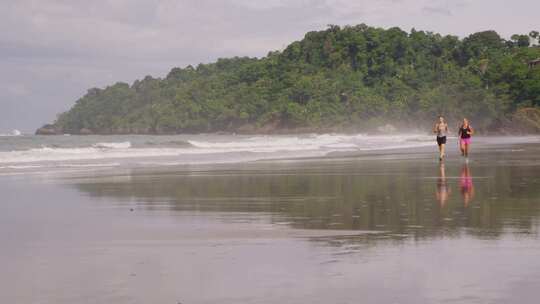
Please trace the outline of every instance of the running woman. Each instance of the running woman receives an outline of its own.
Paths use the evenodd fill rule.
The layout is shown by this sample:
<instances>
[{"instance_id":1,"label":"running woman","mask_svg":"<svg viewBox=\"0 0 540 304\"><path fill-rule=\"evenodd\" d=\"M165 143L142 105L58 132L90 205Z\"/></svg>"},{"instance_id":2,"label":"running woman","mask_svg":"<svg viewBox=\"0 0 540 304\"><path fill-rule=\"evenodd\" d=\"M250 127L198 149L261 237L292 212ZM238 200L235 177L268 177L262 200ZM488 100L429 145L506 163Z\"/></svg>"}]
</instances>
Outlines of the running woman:
<instances>
[{"instance_id":1,"label":"running woman","mask_svg":"<svg viewBox=\"0 0 540 304\"><path fill-rule=\"evenodd\" d=\"M442 161L445 156L445 152L446 138L448 131L448 126L443 116L439 116L439 120L438 121L435 125L433 129L433 132L437 135L436 139L439 149L439 160Z\"/></svg>"},{"instance_id":2,"label":"running woman","mask_svg":"<svg viewBox=\"0 0 540 304\"><path fill-rule=\"evenodd\" d=\"M471 127L467 118L464 118L462 124L459 129L460 147L461 152L462 156L467 157L468 157L469 152L469 148L471 141L471 137L474 133L474 129Z\"/></svg>"}]
</instances>

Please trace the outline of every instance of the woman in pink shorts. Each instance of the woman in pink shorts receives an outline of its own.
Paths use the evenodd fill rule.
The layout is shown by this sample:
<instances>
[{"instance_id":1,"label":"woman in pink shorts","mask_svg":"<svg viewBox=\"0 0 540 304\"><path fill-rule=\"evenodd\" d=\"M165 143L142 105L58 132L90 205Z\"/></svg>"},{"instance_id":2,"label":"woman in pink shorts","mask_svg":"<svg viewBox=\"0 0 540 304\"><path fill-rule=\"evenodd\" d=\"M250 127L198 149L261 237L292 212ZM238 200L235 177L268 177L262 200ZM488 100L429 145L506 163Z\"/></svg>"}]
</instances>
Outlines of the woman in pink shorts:
<instances>
[{"instance_id":1,"label":"woman in pink shorts","mask_svg":"<svg viewBox=\"0 0 540 304\"><path fill-rule=\"evenodd\" d=\"M469 147L469 146L471 142L471 135L474 134L474 130L470 125L468 119L464 118L461 126L459 129L459 137L460 149L463 157L468 157Z\"/></svg>"}]
</instances>

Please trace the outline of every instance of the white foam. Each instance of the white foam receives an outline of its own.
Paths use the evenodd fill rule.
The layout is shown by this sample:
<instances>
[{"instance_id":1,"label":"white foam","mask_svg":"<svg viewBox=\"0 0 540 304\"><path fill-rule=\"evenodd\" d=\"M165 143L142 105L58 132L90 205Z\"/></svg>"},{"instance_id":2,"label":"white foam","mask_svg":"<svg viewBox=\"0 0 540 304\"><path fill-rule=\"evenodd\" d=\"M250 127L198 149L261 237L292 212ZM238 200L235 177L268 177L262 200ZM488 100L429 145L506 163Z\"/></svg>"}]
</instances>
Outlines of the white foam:
<instances>
[{"instance_id":1,"label":"white foam","mask_svg":"<svg viewBox=\"0 0 540 304\"><path fill-rule=\"evenodd\" d=\"M369 136L361 134L355 135L329 134L321 135L310 135L302 137L296 136L260 136L234 141L214 141L212 142L192 140L188 141L193 147L208 149L218 149L243 150L255 152L292 151L327 149L331 150L334 149L367 149L390 144L403 143L413 141L427 141L428 137L431 142L433 138L422 135L413 135L401 136L395 135Z\"/></svg>"},{"instance_id":2,"label":"white foam","mask_svg":"<svg viewBox=\"0 0 540 304\"><path fill-rule=\"evenodd\" d=\"M303 139L296 137L254 137L252 138L248 138L240 141L220 142L210 142L190 140L188 142L195 147L199 148L214 149L242 149L247 150L271 148L273 149L282 148L289 150L290 149L315 148L321 146L310 139Z\"/></svg>"},{"instance_id":3,"label":"white foam","mask_svg":"<svg viewBox=\"0 0 540 304\"><path fill-rule=\"evenodd\" d=\"M0 152L0 163L26 163L31 162L54 161L92 160L98 159L139 157L166 156L178 155L178 151L170 151L170 149L108 149L91 147L83 148L56 148L45 147L37 149L31 149L23 151Z\"/></svg>"},{"instance_id":4,"label":"white foam","mask_svg":"<svg viewBox=\"0 0 540 304\"><path fill-rule=\"evenodd\" d=\"M0 166L0 169L30 169L41 168L44 166L38 165L11 165L9 166Z\"/></svg>"},{"instance_id":5,"label":"white foam","mask_svg":"<svg viewBox=\"0 0 540 304\"><path fill-rule=\"evenodd\" d=\"M94 144L93 147L97 148L108 149L126 149L131 148L131 143L128 141L124 142L103 142Z\"/></svg>"},{"instance_id":6,"label":"white foam","mask_svg":"<svg viewBox=\"0 0 540 304\"><path fill-rule=\"evenodd\" d=\"M13 130L9 133L3 134L0 133L0 137L8 137L17 136L21 136L22 134L19 130L15 129Z\"/></svg>"},{"instance_id":7,"label":"white foam","mask_svg":"<svg viewBox=\"0 0 540 304\"><path fill-rule=\"evenodd\" d=\"M120 166L120 163L98 163L94 164L65 164L59 165L59 167L74 168L92 168L97 167L95 168L106 167L115 167Z\"/></svg>"},{"instance_id":8,"label":"white foam","mask_svg":"<svg viewBox=\"0 0 540 304\"><path fill-rule=\"evenodd\" d=\"M87 147L71 148L59 148L45 147L20 151L8 151L0 152L0 164L16 165L30 163L55 162L107 159L177 157L183 163L215 162L244 161L271 158L292 158L312 156L323 156L330 152L343 151L359 151L402 148L428 145L433 143L432 136L414 134L406 135L385 135L379 136L331 134L311 135L282 136L230 137L216 137L212 140L189 140L191 146L181 147L133 147L129 141L121 142L100 142Z\"/></svg>"}]
</instances>

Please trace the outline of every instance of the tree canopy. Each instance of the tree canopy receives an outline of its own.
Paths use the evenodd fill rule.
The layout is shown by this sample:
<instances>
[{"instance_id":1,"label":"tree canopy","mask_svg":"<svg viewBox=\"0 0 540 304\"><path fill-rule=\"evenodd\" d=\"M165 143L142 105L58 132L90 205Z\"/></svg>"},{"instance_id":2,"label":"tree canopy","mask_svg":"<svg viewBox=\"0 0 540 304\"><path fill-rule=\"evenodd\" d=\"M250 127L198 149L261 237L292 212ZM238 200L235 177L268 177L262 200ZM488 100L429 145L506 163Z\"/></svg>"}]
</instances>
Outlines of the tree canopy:
<instances>
[{"instance_id":1,"label":"tree canopy","mask_svg":"<svg viewBox=\"0 0 540 304\"><path fill-rule=\"evenodd\" d=\"M259 130L269 126L273 128L305 128L315 130L329 128L355 128L360 130L389 121L418 126L440 114L456 120L464 116L472 118L477 129L486 130L499 127L504 120L522 107L540 107L540 66L531 66L530 62L540 57L539 36L536 30L527 35L516 34L506 41L493 30L475 33L463 39L413 29L408 33L396 27L385 29L361 25L340 27L331 24L326 30L309 32L302 40L293 42L282 51L274 51L262 58L233 57L219 59L214 63L172 69L165 78L146 77L131 84L117 83L102 89L92 88L68 111L59 115L54 125L59 132L78 134L84 129L96 133L142 133L147 134L252 130Z\"/></svg>"}]
</instances>

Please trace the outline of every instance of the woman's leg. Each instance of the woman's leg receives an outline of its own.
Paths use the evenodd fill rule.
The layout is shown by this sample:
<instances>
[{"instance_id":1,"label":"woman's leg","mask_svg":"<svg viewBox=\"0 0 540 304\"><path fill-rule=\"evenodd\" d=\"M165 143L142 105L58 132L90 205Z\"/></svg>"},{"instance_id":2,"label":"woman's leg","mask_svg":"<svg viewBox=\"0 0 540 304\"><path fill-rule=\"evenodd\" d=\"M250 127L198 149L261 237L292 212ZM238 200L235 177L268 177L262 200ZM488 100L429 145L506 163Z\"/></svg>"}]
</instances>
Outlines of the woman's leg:
<instances>
[{"instance_id":1,"label":"woman's leg","mask_svg":"<svg viewBox=\"0 0 540 304\"><path fill-rule=\"evenodd\" d=\"M465 157L468 157L469 151L469 145L468 143L464 145L464 153Z\"/></svg>"},{"instance_id":2,"label":"woman's leg","mask_svg":"<svg viewBox=\"0 0 540 304\"><path fill-rule=\"evenodd\" d=\"M462 156L465 156L465 145L463 141L461 139L460 142L460 149Z\"/></svg>"}]
</instances>

